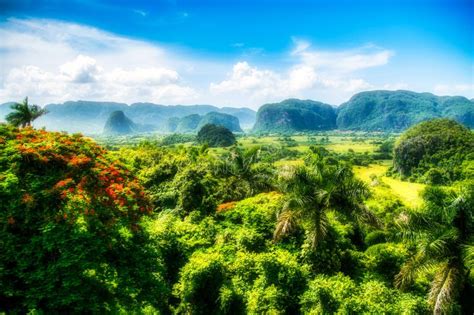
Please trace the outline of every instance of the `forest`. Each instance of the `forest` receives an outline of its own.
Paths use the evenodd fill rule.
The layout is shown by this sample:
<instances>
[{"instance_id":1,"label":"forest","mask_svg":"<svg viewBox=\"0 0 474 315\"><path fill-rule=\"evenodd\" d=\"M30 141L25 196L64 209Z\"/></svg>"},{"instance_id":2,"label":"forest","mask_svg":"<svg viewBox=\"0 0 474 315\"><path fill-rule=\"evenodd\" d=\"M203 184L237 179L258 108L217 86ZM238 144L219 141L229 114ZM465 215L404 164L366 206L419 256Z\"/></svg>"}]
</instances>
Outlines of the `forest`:
<instances>
[{"instance_id":1,"label":"forest","mask_svg":"<svg viewBox=\"0 0 474 315\"><path fill-rule=\"evenodd\" d=\"M449 119L436 119L423 122L400 134L386 133L324 131L308 133L253 135L235 134L222 126L204 125L197 136L176 134L141 138L125 137L88 138L82 135L31 128L31 121L46 113L38 107L18 104L0 129L0 312L16 314L84 313L191 314L472 314L474 307L474 133L461 124Z\"/></svg>"}]
</instances>

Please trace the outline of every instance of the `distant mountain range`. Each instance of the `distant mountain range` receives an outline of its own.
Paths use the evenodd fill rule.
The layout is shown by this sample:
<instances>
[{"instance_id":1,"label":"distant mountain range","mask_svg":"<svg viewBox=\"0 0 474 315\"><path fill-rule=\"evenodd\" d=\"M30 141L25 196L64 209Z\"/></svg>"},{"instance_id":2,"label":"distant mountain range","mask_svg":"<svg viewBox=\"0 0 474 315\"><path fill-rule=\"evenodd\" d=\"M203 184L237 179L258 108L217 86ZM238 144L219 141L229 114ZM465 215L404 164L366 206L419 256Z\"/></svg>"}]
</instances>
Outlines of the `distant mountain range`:
<instances>
[{"instance_id":1,"label":"distant mountain range","mask_svg":"<svg viewBox=\"0 0 474 315\"><path fill-rule=\"evenodd\" d=\"M410 91L372 91L368 92L362 92L355 95L347 102L338 107L337 126L339 129L373 131L401 131L419 122L434 118L444 117L454 119L471 128L474 128L474 102L464 97L458 96L438 96L428 93L418 93Z\"/></svg>"},{"instance_id":2,"label":"distant mountain range","mask_svg":"<svg viewBox=\"0 0 474 315\"><path fill-rule=\"evenodd\" d=\"M80 132L88 134L99 134L103 132L104 126L111 113L117 111L121 111L136 124L143 126L148 126L148 129L152 129L163 132L169 132L169 119L179 119L193 114L203 116L211 112L227 114L237 117L239 126L237 129L243 128L249 129L254 125L256 112L247 108L218 107L210 105L160 105L149 103L136 103L129 105L124 103L106 102L82 101L69 101L61 104L50 104L45 106L48 112L48 114L41 117L35 121L34 125L38 127L45 127L49 130L55 130L73 132ZM0 121L3 121L5 116L10 112L10 103L0 104Z\"/></svg>"},{"instance_id":3,"label":"distant mountain range","mask_svg":"<svg viewBox=\"0 0 474 315\"><path fill-rule=\"evenodd\" d=\"M282 132L291 132L336 129L345 130L368 131L399 132L421 121L442 117L454 119L470 128L474 128L474 102L464 97L458 96L438 96L428 93L419 93L402 90L398 91L374 91L362 92L355 95L347 102L335 107L309 100L288 99L279 103L263 105L257 113L257 121L252 131L263 133Z\"/></svg>"},{"instance_id":4,"label":"distant mountain range","mask_svg":"<svg viewBox=\"0 0 474 315\"><path fill-rule=\"evenodd\" d=\"M134 130L142 131L175 132L195 132L205 123L220 124L235 132L245 129L260 133L293 132L336 129L347 130L399 132L419 122L432 118L443 117L455 119L470 128L474 128L474 101L460 96L438 96L431 94L400 90L401 91L371 91L358 93L349 100L338 107L311 100L290 99L277 103L263 105L257 112L247 108L218 107L209 105L160 105L149 103L136 103L129 105L123 103L80 101L71 101L60 104L50 104L45 106L49 113L35 121L35 126L40 127L44 126L50 130L60 130L90 134L101 134L108 119L112 112L122 111L125 118L130 119L135 125ZM0 122L5 116L10 110L10 103L0 104Z\"/></svg>"}]
</instances>

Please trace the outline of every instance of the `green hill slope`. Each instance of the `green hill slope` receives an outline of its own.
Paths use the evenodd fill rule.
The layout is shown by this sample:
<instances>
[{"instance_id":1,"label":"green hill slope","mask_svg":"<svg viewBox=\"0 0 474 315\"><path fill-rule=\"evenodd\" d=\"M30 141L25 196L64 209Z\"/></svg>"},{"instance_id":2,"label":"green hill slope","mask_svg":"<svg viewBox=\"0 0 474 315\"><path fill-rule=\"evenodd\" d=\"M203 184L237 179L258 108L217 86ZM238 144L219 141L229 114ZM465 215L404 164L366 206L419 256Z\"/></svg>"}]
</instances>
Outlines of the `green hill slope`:
<instances>
[{"instance_id":1,"label":"green hill slope","mask_svg":"<svg viewBox=\"0 0 474 315\"><path fill-rule=\"evenodd\" d=\"M474 103L466 98L458 96L438 96L428 93L418 93L410 91L370 91L356 94L347 102L338 107L337 128L345 130L384 131L401 131L419 122L434 118L452 118L471 128L474 128Z\"/></svg>"},{"instance_id":2,"label":"green hill slope","mask_svg":"<svg viewBox=\"0 0 474 315\"><path fill-rule=\"evenodd\" d=\"M289 99L279 103L267 104L262 106L257 113L257 120L253 129L254 132L283 132L306 131L326 130L335 129L336 125L336 113L333 107L327 104L309 100Z\"/></svg>"}]
</instances>

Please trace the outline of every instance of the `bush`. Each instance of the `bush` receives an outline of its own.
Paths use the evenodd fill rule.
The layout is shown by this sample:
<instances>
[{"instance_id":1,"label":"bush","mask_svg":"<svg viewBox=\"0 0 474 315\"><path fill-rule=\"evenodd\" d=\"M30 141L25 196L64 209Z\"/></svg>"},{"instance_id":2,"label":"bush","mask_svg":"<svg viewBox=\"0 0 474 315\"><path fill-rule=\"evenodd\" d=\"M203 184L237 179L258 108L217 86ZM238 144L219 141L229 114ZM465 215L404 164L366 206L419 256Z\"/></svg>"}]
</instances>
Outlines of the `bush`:
<instances>
[{"instance_id":1,"label":"bush","mask_svg":"<svg viewBox=\"0 0 474 315\"><path fill-rule=\"evenodd\" d=\"M223 257L216 253L195 252L192 256L187 264L181 270L179 283L174 287L174 294L181 299L181 303L178 309L180 313L203 314L212 314L217 313L220 307L219 300L220 291L224 281L226 272L223 261Z\"/></svg>"},{"instance_id":2,"label":"bush","mask_svg":"<svg viewBox=\"0 0 474 315\"><path fill-rule=\"evenodd\" d=\"M395 276L400 270L401 267L408 257L408 251L402 244L384 243L375 245L371 246L366 250L365 255L364 263L367 269L383 276L388 283L392 283Z\"/></svg>"}]
</instances>

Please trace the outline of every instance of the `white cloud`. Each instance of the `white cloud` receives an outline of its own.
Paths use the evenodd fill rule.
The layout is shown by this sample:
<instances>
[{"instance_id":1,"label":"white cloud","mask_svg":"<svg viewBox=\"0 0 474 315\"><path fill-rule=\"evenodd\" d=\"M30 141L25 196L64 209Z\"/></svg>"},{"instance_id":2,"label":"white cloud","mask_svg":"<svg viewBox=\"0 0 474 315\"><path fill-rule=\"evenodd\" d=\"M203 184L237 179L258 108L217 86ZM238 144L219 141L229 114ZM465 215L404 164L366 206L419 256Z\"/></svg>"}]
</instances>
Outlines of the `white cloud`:
<instances>
[{"instance_id":1,"label":"white cloud","mask_svg":"<svg viewBox=\"0 0 474 315\"><path fill-rule=\"evenodd\" d=\"M52 20L26 19L9 19L0 26L0 102L16 100L29 96L32 102L42 104L80 99L124 102L128 103L142 101L169 104L177 103L188 104L193 103L257 107L262 104L292 97L314 99L338 105L357 92L377 88L391 89L408 88L405 83L373 83L377 77L366 75L388 64L394 55L392 51L374 46L368 46L352 49L333 51L314 49L309 41L294 40L294 48L282 54L272 56L273 61L264 65L254 62L261 59L261 48L248 48L242 43L234 43L234 47L239 48L241 62L235 62L186 53L181 49L119 36L88 26ZM463 85L455 87L437 86L438 91L458 89L461 93Z\"/></svg>"},{"instance_id":2,"label":"white cloud","mask_svg":"<svg viewBox=\"0 0 474 315\"><path fill-rule=\"evenodd\" d=\"M96 60L90 57L82 55L79 55L77 58L60 66L60 73L64 75L73 82L78 83L89 83L93 82L97 80L97 76L102 72L102 68L98 66Z\"/></svg>"},{"instance_id":3,"label":"white cloud","mask_svg":"<svg viewBox=\"0 0 474 315\"><path fill-rule=\"evenodd\" d=\"M231 73L228 79L217 84L211 83L211 90L219 93L226 92L245 91L260 92L267 88L273 88L280 80L276 74L269 70L261 70L251 66L246 62L239 62L234 65Z\"/></svg>"},{"instance_id":4,"label":"white cloud","mask_svg":"<svg viewBox=\"0 0 474 315\"><path fill-rule=\"evenodd\" d=\"M358 75L359 70L385 65L393 54L389 51L374 47L365 47L355 50L328 52L310 50L310 42L295 40L295 46L290 55L293 59L293 64L288 68L278 72L270 69L263 69L252 66L246 61L242 61L235 64L225 80L210 84L210 91L216 95L226 94L230 97L232 93L251 98L255 102L274 101L292 97L312 98L325 101L337 104L348 98L354 93L377 87Z\"/></svg>"},{"instance_id":5,"label":"white cloud","mask_svg":"<svg viewBox=\"0 0 474 315\"><path fill-rule=\"evenodd\" d=\"M180 102L193 102L199 94L184 82L176 68L186 69L189 62L167 53L164 48L144 42L121 37L86 26L49 20L22 20L12 19L0 28L2 69L0 85L0 102L20 99L27 95L36 102L45 103L79 99L127 102L146 101L161 103Z\"/></svg>"},{"instance_id":6,"label":"white cloud","mask_svg":"<svg viewBox=\"0 0 474 315\"><path fill-rule=\"evenodd\" d=\"M386 65L394 54L392 51L371 46L362 47L357 49L342 51L329 51L311 50L310 42L295 40L295 47L292 52L293 56L299 57L302 63L316 68L321 71L335 71L344 73L348 73L368 68Z\"/></svg>"},{"instance_id":7,"label":"white cloud","mask_svg":"<svg viewBox=\"0 0 474 315\"><path fill-rule=\"evenodd\" d=\"M434 87L434 91L436 94L445 95L466 95L466 97L473 98L474 96L474 85L473 83L467 84L469 83L464 83L460 84L439 84Z\"/></svg>"}]
</instances>

